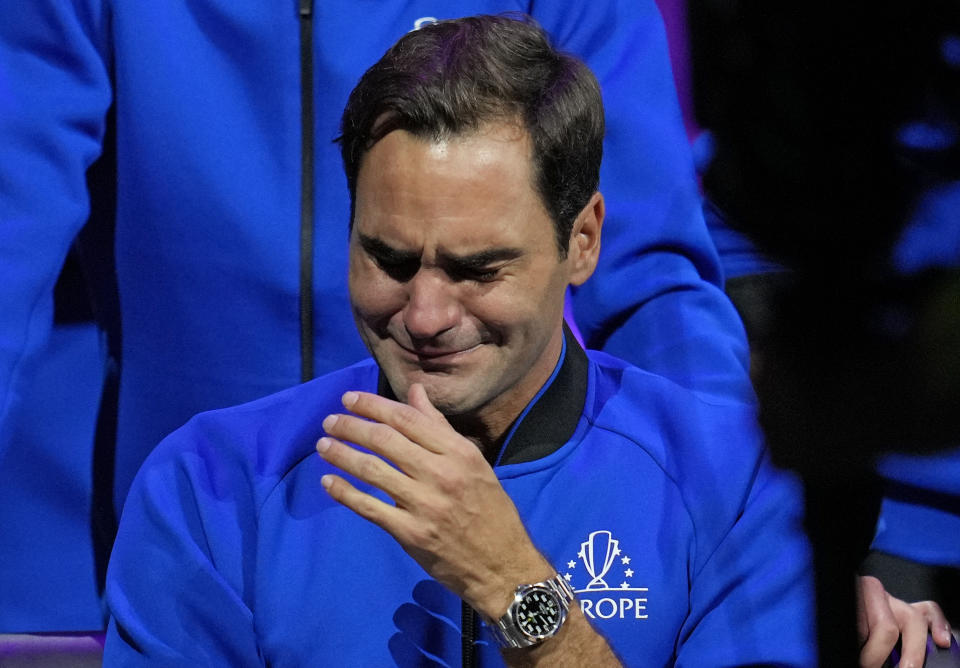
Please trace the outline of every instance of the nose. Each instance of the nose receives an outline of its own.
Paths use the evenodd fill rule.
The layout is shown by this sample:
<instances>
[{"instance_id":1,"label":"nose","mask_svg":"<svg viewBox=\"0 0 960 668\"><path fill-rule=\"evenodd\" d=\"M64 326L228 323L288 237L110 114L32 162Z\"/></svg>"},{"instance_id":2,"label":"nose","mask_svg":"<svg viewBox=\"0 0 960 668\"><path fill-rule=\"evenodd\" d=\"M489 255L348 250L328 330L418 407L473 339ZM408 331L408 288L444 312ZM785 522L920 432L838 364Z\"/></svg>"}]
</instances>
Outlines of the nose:
<instances>
[{"instance_id":1,"label":"nose","mask_svg":"<svg viewBox=\"0 0 960 668\"><path fill-rule=\"evenodd\" d=\"M445 332L454 328L460 319L460 305L456 294L457 288L442 273L425 268L421 269L407 284L408 296L403 315L404 326L412 339L421 341L436 338Z\"/></svg>"}]
</instances>

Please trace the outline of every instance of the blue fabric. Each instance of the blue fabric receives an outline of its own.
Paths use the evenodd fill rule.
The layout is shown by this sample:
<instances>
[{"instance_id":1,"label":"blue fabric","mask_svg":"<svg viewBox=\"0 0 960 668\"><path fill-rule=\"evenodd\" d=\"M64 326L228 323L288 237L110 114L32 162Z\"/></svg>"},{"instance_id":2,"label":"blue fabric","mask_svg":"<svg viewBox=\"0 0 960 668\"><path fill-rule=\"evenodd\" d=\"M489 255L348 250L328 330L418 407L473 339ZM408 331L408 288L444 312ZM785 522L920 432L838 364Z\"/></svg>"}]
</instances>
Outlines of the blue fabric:
<instances>
[{"instance_id":1,"label":"blue fabric","mask_svg":"<svg viewBox=\"0 0 960 668\"><path fill-rule=\"evenodd\" d=\"M376 390L377 367L367 362L249 404L197 416L158 446L137 477L124 513L108 577L108 603L112 614L104 665L228 665L232 666L387 665L459 665L459 600L430 579L388 534L328 498L319 480L331 468L313 450L326 414L340 410L340 395L348 389ZM729 402L719 404L601 353L590 353L585 406L571 439L543 458L494 468L538 546L578 592L580 606L628 666L814 665L809 549L801 527L799 490L794 481L773 470L760 443L752 405ZM578 556L585 541L607 548L615 539L620 552L608 568L589 563L603 582L591 584L587 559ZM479 648L482 666L502 664L486 632Z\"/></svg>"},{"instance_id":2,"label":"blue fabric","mask_svg":"<svg viewBox=\"0 0 960 668\"><path fill-rule=\"evenodd\" d=\"M893 484L883 501L873 547L884 552L930 565L960 567L960 447L954 447L930 456L889 455L879 460L878 471ZM927 270L957 270L960 266L960 182L952 181L930 188L919 200L893 251L892 261L899 274L910 275Z\"/></svg>"},{"instance_id":3,"label":"blue fabric","mask_svg":"<svg viewBox=\"0 0 960 668\"><path fill-rule=\"evenodd\" d=\"M950 182L932 188L922 196L916 205L909 225L904 228L894 250L893 262L899 272L908 275L931 269L943 269L960 268L960 182Z\"/></svg>"},{"instance_id":4,"label":"blue fabric","mask_svg":"<svg viewBox=\"0 0 960 668\"><path fill-rule=\"evenodd\" d=\"M0 422L17 413L30 369L50 332L49 293L69 244L86 217L89 205L83 173L100 152L106 108L115 100L119 173L116 242L123 336L115 498L120 506L136 469L158 441L197 412L260 397L299 382L298 265L300 142L298 31L295 4L246 0L146 3L135 0L37 0L11 13L0 26L0 267ZM530 11L564 48L583 55L602 81L610 124L601 184L609 207L601 264L592 283L572 295L573 306L584 340L716 397L749 397L745 340L736 314L721 292L717 260L703 223L668 60L663 26L653 1L617 0L540 3L509 0L315 2L317 134L314 325L318 374L364 357L348 308L346 288L347 192L334 139L346 96L363 71L419 19L508 10ZM0 450L10 447L7 430L0 428Z\"/></svg>"},{"instance_id":5,"label":"blue fabric","mask_svg":"<svg viewBox=\"0 0 960 668\"><path fill-rule=\"evenodd\" d=\"M884 496L872 546L873 549L931 566L944 566L960 569L960 549L958 545L960 533L960 495L947 495L931 493L924 483L916 487L893 486ZM960 457L954 450L950 463L955 470ZM901 473L895 469L893 473L894 481Z\"/></svg>"},{"instance_id":6,"label":"blue fabric","mask_svg":"<svg viewBox=\"0 0 960 668\"><path fill-rule=\"evenodd\" d=\"M25 391L26 406L7 424L12 446L0 458L0 632L23 632L101 629L104 623L96 584L90 521L93 432L103 374L103 351L97 328L91 324L57 325Z\"/></svg>"},{"instance_id":7,"label":"blue fabric","mask_svg":"<svg viewBox=\"0 0 960 668\"><path fill-rule=\"evenodd\" d=\"M960 569L960 448L954 447L935 454L923 456L899 454L883 456L878 463L878 471L887 482L887 490L883 499L872 548L899 557L934 566L947 566Z\"/></svg>"}]
</instances>

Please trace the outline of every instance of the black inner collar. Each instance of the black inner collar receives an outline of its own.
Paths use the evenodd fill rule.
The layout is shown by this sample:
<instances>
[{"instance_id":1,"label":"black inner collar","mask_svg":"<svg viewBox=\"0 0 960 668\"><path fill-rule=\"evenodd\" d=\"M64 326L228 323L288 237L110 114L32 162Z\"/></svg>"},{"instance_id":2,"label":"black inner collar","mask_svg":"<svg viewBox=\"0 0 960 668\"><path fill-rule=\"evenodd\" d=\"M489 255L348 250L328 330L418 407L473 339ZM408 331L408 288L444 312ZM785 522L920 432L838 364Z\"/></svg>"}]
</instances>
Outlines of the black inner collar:
<instances>
[{"instance_id":1,"label":"black inner collar","mask_svg":"<svg viewBox=\"0 0 960 668\"><path fill-rule=\"evenodd\" d=\"M494 449L492 456L496 457L501 449L500 465L528 462L548 455L568 441L575 429L581 415L586 397L588 370L587 356L568 327L564 324L564 333L566 341L566 353L554 380L525 415L521 413L522 422L517 426L506 446ZM397 399L381 370L379 375L378 394L391 399ZM511 433L512 425L506 432Z\"/></svg>"}]
</instances>

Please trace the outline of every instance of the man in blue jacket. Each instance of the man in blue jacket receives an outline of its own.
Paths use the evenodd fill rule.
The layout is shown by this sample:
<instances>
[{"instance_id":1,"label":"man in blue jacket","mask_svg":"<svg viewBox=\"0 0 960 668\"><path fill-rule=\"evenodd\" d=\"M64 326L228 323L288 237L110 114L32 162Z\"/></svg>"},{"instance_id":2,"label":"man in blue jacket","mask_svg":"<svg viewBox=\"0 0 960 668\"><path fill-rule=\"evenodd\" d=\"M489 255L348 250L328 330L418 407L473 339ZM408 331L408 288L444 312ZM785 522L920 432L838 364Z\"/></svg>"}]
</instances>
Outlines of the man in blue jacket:
<instances>
[{"instance_id":1,"label":"man in blue jacket","mask_svg":"<svg viewBox=\"0 0 960 668\"><path fill-rule=\"evenodd\" d=\"M112 615L105 664L306 665L620 665L810 665L814 658L808 553L798 516L798 489L771 467L760 444L751 405L696 393L604 354L584 352L563 325L567 286L585 284L597 265L606 204L598 189L604 123L598 83L583 63L552 50L540 29L506 17L479 17L431 25L404 37L362 79L347 101L340 142L351 202L348 285L356 326L374 358L244 406L199 415L161 444L142 468L128 499L110 568L107 596Z\"/></svg>"},{"instance_id":2,"label":"man in blue jacket","mask_svg":"<svg viewBox=\"0 0 960 668\"><path fill-rule=\"evenodd\" d=\"M10 442L12 420L28 412L21 401L32 384L50 329L50 290L72 239L87 217L91 198L84 172L109 143L107 109L114 108L117 163L115 254L119 302L121 372L116 430L115 503L118 512L137 468L156 443L196 413L254 399L359 360L366 353L349 320L344 236L350 213L338 153L332 142L347 95L364 70L401 35L435 19L512 10L530 12L564 50L579 54L597 74L604 91L608 122L602 171L608 223L597 279L575 290L569 303L586 342L694 389L729 398L749 396L746 343L736 313L723 294L716 257L699 212L699 200L672 80L662 22L653 0L577 0L560 3L501 0L268 2L257 0L145 3L138 0L34 0L0 20L0 362L0 451L19 450L18 457L40 461L37 441ZM47 407L47 428L59 427L56 448L90 447L58 410ZM32 558L16 569L9 563L0 577L20 582L37 576Z\"/></svg>"}]
</instances>

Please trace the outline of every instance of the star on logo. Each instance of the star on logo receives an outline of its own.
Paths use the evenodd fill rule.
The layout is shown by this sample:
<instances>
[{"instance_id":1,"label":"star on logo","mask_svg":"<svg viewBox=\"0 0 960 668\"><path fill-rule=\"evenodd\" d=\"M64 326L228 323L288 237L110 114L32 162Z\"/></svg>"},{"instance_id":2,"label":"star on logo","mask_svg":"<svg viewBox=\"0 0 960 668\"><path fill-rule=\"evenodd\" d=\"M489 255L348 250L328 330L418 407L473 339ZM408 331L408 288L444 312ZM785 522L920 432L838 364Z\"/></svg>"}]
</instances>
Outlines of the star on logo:
<instances>
[{"instance_id":1,"label":"star on logo","mask_svg":"<svg viewBox=\"0 0 960 668\"><path fill-rule=\"evenodd\" d=\"M627 568L624 573L625 577L629 578L633 578L634 570Z\"/></svg>"},{"instance_id":2,"label":"star on logo","mask_svg":"<svg viewBox=\"0 0 960 668\"><path fill-rule=\"evenodd\" d=\"M631 560L632 559L628 556L624 556L623 558L622 556L621 563L625 565L626 565L630 564Z\"/></svg>"},{"instance_id":3,"label":"star on logo","mask_svg":"<svg viewBox=\"0 0 960 668\"><path fill-rule=\"evenodd\" d=\"M625 581L621 583L620 588L623 589L629 589L629 584Z\"/></svg>"},{"instance_id":4,"label":"star on logo","mask_svg":"<svg viewBox=\"0 0 960 668\"><path fill-rule=\"evenodd\" d=\"M568 568L572 569L576 567L576 562L572 560L567 563Z\"/></svg>"},{"instance_id":5,"label":"star on logo","mask_svg":"<svg viewBox=\"0 0 960 668\"><path fill-rule=\"evenodd\" d=\"M570 581L572 580L572 576L569 572L564 575L564 579L569 582Z\"/></svg>"}]
</instances>

